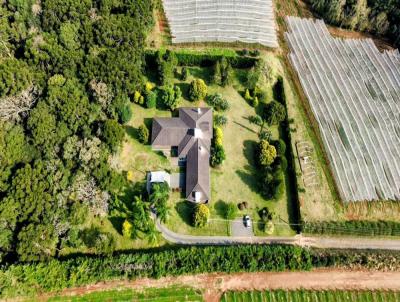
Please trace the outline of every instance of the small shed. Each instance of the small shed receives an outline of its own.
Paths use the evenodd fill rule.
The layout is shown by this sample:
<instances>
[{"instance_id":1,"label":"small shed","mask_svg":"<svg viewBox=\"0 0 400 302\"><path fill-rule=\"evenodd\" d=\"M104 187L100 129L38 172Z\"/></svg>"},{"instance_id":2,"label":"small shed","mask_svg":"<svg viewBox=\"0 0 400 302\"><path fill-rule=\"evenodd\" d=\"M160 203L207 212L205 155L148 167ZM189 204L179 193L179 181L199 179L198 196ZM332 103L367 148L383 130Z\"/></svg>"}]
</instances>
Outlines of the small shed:
<instances>
[{"instance_id":1,"label":"small shed","mask_svg":"<svg viewBox=\"0 0 400 302\"><path fill-rule=\"evenodd\" d=\"M146 187L149 194L150 194L151 187L153 183L162 183L166 182L170 187L171 183L171 175L168 173L164 171L152 171L147 174L147 183Z\"/></svg>"}]
</instances>

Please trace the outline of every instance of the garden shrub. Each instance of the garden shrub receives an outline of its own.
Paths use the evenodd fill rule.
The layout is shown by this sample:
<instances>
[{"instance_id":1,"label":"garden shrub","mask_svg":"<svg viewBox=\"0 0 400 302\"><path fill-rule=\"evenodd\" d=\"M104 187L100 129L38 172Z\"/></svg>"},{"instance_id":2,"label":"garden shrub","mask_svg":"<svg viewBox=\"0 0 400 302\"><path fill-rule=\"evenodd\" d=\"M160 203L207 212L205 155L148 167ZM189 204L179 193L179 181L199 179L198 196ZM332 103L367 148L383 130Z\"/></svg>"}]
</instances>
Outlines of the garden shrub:
<instances>
[{"instance_id":1,"label":"garden shrub","mask_svg":"<svg viewBox=\"0 0 400 302\"><path fill-rule=\"evenodd\" d=\"M277 155L276 148L272 145L266 140L261 140L259 144L259 163L264 166L269 166L274 162Z\"/></svg>"},{"instance_id":2,"label":"garden shrub","mask_svg":"<svg viewBox=\"0 0 400 302\"><path fill-rule=\"evenodd\" d=\"M214 122L215 126L223 127L224 126L227 124L227 120L228 121L226 116L219 114L214 116Z\"/></svg>"},{"instance_id":3,"label":"garden shrub","mask_svg":"<svg viewBox=\"0 0 400 302\"><path fill-rule=\"evenodd\" d=\"M196 79L192 81L189 88L189 99L192 101L198 101L204 99L207 94L207 86L204 81L205 80L200 79Z\"/></svg>"},{"instance_id":4,"label":"garden shrub","mask_svg":"<svg viewBox=\"0 0 400 302\"><path fill-rule=\"evenodd\" d=\"M144 104L144 98L141 94L139 90L138 92L137 89L134 93L134 103L136 103L142 105Z\"/></svg>"},{"instance_id":5,"label":"garden shrub","mask_svg":"<svg viewBox=\"0 0 400 302\"><path fill-rule=\"evenodd\" d=\"M280 103L276 101L272 101L266 105L264 113L264 119L266 120L269 125L276 125L284 121L286 117L286 110L284 106Z\"/></svg>"},{"instance_id":6,"label":"garden shrub","mask_svg":"<svg viewBox=\"0 0 400 302\"><path fill-rule=\"evenodd\" d=\"M153 90L155 86L154 84L150 82L146 82L145 85L145 89L146 93Z\"/></svg>"},{"instance_id":7,"label":"garden shrub","mask_svg":"<svg viewBox=\"0 0 400 302\"><path fill-rule=\"evenodd\" d=\"M156 107L157 99L157 92L155 91L147 91L146 94L146 107L149 108L154 108Z\"/></svg>"},{"instance_id":8,"label":"garden shrub","mask_svg":"<svg viewBox=\"0 0 400 302\"><path fill-rule=\"evenodd\" d=\"M267 129L268 130L261 130L258 135L258 136L260 140L264 140L271 141L272 136L272 132L271 131Z\"/></svg>"},{"instance_id":9,"label":"garden shrub","mask_svg":"<svg viewBox=\"0 0 400 302\"><path fill-rule=\"evenodd\" d=\"M228 101L222 97L222 95L218 93L212 95L207 97L206 100L207 104L211 106L215 111L222 112L228 110L230 106Z\"/></svg>"},{"instance_id":10,"label":"garden shrub","mask_svg":"<svg viewBox=\"0 0 400 302\"><path fill-rule=\"evenodd\" d=\"M221 128L219 127L215 127L214 130L214 136L212 141L211 152L210 163L212 167L216 167L222 164L223 162L226 158L225 151L223 147L223 133Z\"/></svg>"},{"instance_id":11,"label":"garden shrub","mask_svg":"<svg viewBox=\"0 0 400 302\"><path fill-rule=\"evenodd\" d=\"M237 210L238 210L237 206L233 203L228 203L226 206L224 215L226 219L231 220L235 219L237 215Z\"/></svg>"},{"instance_id":12,"label":"garden shrub","mask_svg":"<svg viewBox=\"0 0 400 302\"><path fill-rule=\"evenodd\" d=\"M286 157L284 155L280 155L282 156L279 156L278 165L279 163L280 168L282 171L286 171L287 167L288 167L288 163Z\"/></svg>"},{"instance_id":13,"label":"garden shrub","mask_svg":"<svg viewBox=\"0 0 400 302\"><path fill-rule=\"evenodd\" d=\"M215 127L214 130L214 144L217 145L222 146L223 144L223 133L221 128L217 127Z\"/></svg>"},{"instance_id":14,"label":"garden shrub","mask_svg":"<svg viewBox=\"0 0 400 302\"><path fill-rule=\"evenodd\" d=\"M211 147L211 154L210 163L212 167L216 167L221 165L226 158L225 150L224 149L222 145L216 145Z\"/></svg>"},{"instance_id":15,"label":"garden shrub","mask_svg":"<svg viewBox=\"0 0 400 302\"><path fill-rule=\"evenodd\" d=\"M254 96L252 100L252 101L251 105L255 108L258 107L259 103L258 97L256 96Z\"/></svg>"},{"instance_id":16,"label":"garden shrub","mask_svg":"<svg viewBox=\"0 0 400 302\"><path fill-rule=\"evenodd\" d=\"M138 139L141 143L146 144L148 143L149 139L149 131L146 125L144 124L143 124L139 126L138 131Z\"/></svg>"},{"instance_id":17,"label":"garden shrub","mask_svg":"<svg viewBox=\"0 0 400 302\"><path fill-rule=\"evenodd\" d=\"M174 110L179 106L181 99L182 94L180 89L179 86L175 85L175 86L170 85L168 86L162 87L161 91L162 91L161 99L163 103L163 105L173 111Z\"/></svg>"},{"instance_id":18,"label":"garden shrub","mask_svg":"<svg viewBox=\"0 0 400 302\"><path fill-rule=\"evenodd\" d=\"M122 233L124 237L129 238L131 237L132 233L132 225L126 218L122 226Z\"/></svg>"},{"instance_id":19,"label":"garden shrub","mask_svg":"<svg viewBox=\"0 0 400 302\"><path fill-rule=\"evenodd\" d=\"M223 59L217 61L214 66L214 71L213 80L214 84L220 85L224 87L228 85L232 82L233 72L231 65L225 57L221 58Z\"/></svg>"},{"instance_id":20,"label":"garden shrub","mask_svg":"<svg viewBox=\"0 0 400 302\"><path fill-rule=\"evenodd\" d=\"M196 227L204 227L208 222L210 215L210 211L206 204L199 204L201 205L197 205L194 211L193 218L193 225Z\"/></svg>"},{"instance_id":21,"label":"garden shrub","mask_svg":"<svg viewBox=\"0 0 400 302\"><path fill-rule=\"evenodd\" d=\"M248 88L247 90L246 88L245 92L244 99L249 102L253 101L252 100L252 97Z\"/></svg>"},{"instance_id":22,"label":"garden shrub","mask_svg":"<svg viewBox=\"0 0 400 302\"><path fill-rule=\"evenodd\" d=\"M80 232L80 236L86 246L92 250L96 254L106 254L110 255L115 249L115 240L112 234L106 232L102 232L96 227L91 227L86 229L85 229Z\"/></svg>"},{"instance_id":23,"label":"garden shrub","mask_svg":"<svg viewBox=\"0 0 400 302\"><path fill-rule=\"evenodd\" d=\"M248 118L250 123L254 124L261 127L263 125L263 121L261 117L258 115L252 115L254 116L249 116L249 118Z\"/></svg>"},{"instance_id":24,"label":"garden shrub","mask_svg":"<svg viewBox=\"0 0 400 302\"><path fill-rule=\"evenodd\" d=\"M277 140L276 140L271 143L275 146L275 147L278 154L279 155L284 155L286 151L286 146L285 142L281 139Z\"/></svg>"},{"instance_id":25,"label":"garden shrub","mask_svg":"<svg viewBox=\"0 0 400 302\"><path fill-rule=\"evenodd\" d=\"M186 81L189 75L190 74L188 69L187 67L183 67L181 71L181 79L182 81Z\"/></svg>"}]
</instances>

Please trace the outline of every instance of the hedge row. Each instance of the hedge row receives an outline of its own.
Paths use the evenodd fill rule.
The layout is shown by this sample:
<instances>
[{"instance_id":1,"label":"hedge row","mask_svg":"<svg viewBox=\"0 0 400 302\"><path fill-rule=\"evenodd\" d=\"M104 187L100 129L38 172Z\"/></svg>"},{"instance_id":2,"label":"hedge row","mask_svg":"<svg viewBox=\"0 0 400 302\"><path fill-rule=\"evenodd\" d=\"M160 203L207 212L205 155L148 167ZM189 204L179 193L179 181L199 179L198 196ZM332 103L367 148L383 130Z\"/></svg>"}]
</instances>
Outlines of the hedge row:
<instances>
[{"instance_id":1,"label":"hedge row","mask_svg":"<svg viewBox=\"0 0 400 302\"><path fill-rule=\"evenodd\" d=\"M286 151L286 157L288 165L287 167L287 171L289 179L289 188L287 188L291 191L290 198L292 211L290 217L290 223L292 223L296 226L294 228L298 233L301 232L301 226L299 222L301 221L301 216L299 199L298 190L298 184L296 172L295 159L292 143L291 130L291 126L289 122L288 115L288 108L284 86L283 78L279 77L273 89L273 94L275 99L283 105L285 106L286 112L285 120L280 125L282 134L282 138L287 146Z\"/></svg>"},{"instance_id":2,"label":"hedge row","mask_svg":"<svg viewBox=\"0 0 400 302\"><path fill-rule=\"evenodd\" d=\"M149 277L156 278L168 275L192 274L210 272L245 272L268 271L299 270L310 270L312 261L309 250L292 246L248 245L246 246L232 246L184 247L170 250L142 252L118 255L110 257L81 257L65 260L52 260L46 263L16 264L0 267L0 297L9 297L19 295L32 295L38 292L60 290L64 288L84 285L101 281L126 278Z\"/></svg>"},{"instance_id":3,"label":"hedge row","mask_svg":"<svg viewBox=\"0 0 400 302\"><path fill-rule=\"evenodd\" d=\"M356 269L366 269L384 271L400 271L400 254L398 251L382 250L368 250L324 249L310 249L313 267L335 267L353 270Z\"/></svg>"},{"instance_id":4,"label":"hedge row","mask_svg":"<svg viewBox=\"0 0 400 302\"><path fill-rule=\"evenodd\" d=\"M371 236L400 236L400 222L390 221L321 221L317 222L307 222L303 224L303 233L317 234L346 235Z\"/></svg>"},{"instance_id":5,"label":"hedge row","mask_svg":"<svg viewBox=\"0 0 400 302\"><path fill-rule=\"evenodd\" d=\"M254 66L258 59L253 57L234 55L228 56L224 54L205 53L199 52L193 52L181 51L177 50L179 51L174 51L178 61L178 65L183 66L192 66L209 67L214 66L215 63L225 57L233 68L250 68ZM152 50L147 50L145 54L145 58L147 66L156 66L156 51Z\"/></svg>"},{"instance_id":6,"label":"hedge row","mask_svg":"<svg viewBox=\"0 0 400 302\"><path fill-rule=\"evenodd\" d=\"M337 267L351 269L370 269L388 271L400 270L400 253L396 251L350 250L318 249L305 249L293 246L273 245L238 245L231 246L185 247L160 251L151 251L116 255L111 257L80 257L63 260L54 259L46 263L14 264L0 267L0 298L28 295L33 295L41 292L61 290L65 288L90 284L101 281L147 277L158 278L162 276L219 272L225 272L229 273L240 272L299 270L309 270L314 267Z\"/></svg>"}]
</instances>

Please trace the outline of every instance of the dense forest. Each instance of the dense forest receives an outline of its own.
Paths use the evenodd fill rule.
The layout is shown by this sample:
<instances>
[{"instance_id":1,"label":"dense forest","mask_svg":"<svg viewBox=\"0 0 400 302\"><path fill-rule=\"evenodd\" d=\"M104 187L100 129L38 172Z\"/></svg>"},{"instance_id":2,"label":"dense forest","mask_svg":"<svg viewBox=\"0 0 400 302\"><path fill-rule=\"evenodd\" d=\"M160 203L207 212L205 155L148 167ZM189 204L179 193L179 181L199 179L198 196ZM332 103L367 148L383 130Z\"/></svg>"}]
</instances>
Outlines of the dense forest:
<instances>
[{"instance_id":1,"label":"dense forest","mask_svg":"<svg viewBox=\"0 0 400 302\"><path fill-rule=\"evenodd\" d=\"M400 0L307 0L318 15L322 17L328 22L334 25L340 26L354 30L364 31L380 35L386 36L390 39L392 43L398 47L400 44Z\"/></svg>"},{"instance_id":2,"label":"dense forest","mask_svg":"<svg viewBox=\"0 0 400 302\"><path fill-rule=\"evenodd\" d=\"M110 168L108 161L111 154L117 150L122 141L125 132L120 122L130 109L128 102L135 90L143 85L144 40L153 23L151 0L7 0L0 3L0 261L19 259L23 261L41 260L54 256L65 246L75 247L81 239L78 233L89 214L93 216L105 216L112 201L124 186L125 178ZM113 241L109 235L95 233L97 247L106 249Z\"/></svg>"}]
</instances>

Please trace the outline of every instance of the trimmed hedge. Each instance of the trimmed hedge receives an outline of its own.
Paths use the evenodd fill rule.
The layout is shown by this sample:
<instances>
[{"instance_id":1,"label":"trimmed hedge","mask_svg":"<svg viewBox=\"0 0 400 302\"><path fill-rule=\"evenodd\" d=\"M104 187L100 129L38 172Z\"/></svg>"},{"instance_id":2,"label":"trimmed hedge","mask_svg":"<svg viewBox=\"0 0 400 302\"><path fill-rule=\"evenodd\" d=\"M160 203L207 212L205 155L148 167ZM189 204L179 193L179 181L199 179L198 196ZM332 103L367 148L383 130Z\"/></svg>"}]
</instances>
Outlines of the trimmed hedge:
<instances>
[{"instance_id":1,"label":"trimmed hedge","mask_svg":"<svg viewBox=\"0 0 400 302\"><path fill-rule=\"evenodd\" d=\"M288 112L286 96L284 88L283 78L279 77L273 88L273 94L275 99L284 106L286 110L286 114L285 119L280 125L283 140L286 145L285 154L287 161L287 172L289 179L289 188L288 188L291 192L291 204L292 212L290 216L290 222L296 226L294 228L298 233L301 232L301 216L299 199L298 190L298 184L296 172L295 160L295 156L292 144L292 139L291 134L290 125L287 112Z\"/></svg>"},{"instance_id":2,"label":"trimmed hedge","mask_svg":"<svg viewBox=\"0 0 400 302\"><path fill-rule=\"evenodd\" d=\"M350 221L327 221L307 222L303 223L303 233L326 235L324 234L335 235L347 235L370 236L400 236L400 222L390 221L369 221L361 220L359 221L354 220Z\"/></svg>"},{"instance_id":3,"label":"trimmed hedge","mask_svg":"<svg viewBox=\"0 0 400 302\"><path fill-rule=\"evenodd\" d=\"M37 294L41 292L61 290L65 288L85 285L103 281L121 279L131 279L143 277L158 278L162 276L219 272L233 273L239 272L275 271L294 270L309 270L315 267L335 267L355 269L370 269L388 271L400 270L400 253L395 251L347 250L323 249L305 249L295 246L273 245L238 245L232 246L179 247L175 249L121 254L110 257L93 257L85 256L64 260L52 260L48 262L39 263L3 265L0 269L0 298Z\"/></svg>"},{"instance_id":4,"label":"trimmed hedge","mask_svg":"<svg viewBox=\"0 0 400 302\"><path fill-rule=\"evenodd\" d=\"M140 252L127 254L122 254L110 257L81 257L65 260L52 260L46 263L16 264L0 267L0 297L9 297L19 295L32 295L39 292L59 290L70 287L79 286L106 280L145 277L159 278L160 276L204 273L209 272L246 272L296 270L309 270L312 266L312 261L309 250L293 246L265 245L240 245L234 246L185 247L169 250Z\"/></svg>"},{"instance_id":5,"label":"trimmed hedge","mask_svg":"<svg viewBox=\"0 0 400 302\"><path fill-rule=\"evenodd\" d=\"M382 250L375 250L329 249L310 249L313 267L335 267L353 270L354 269L367 269L383 271L400 271L400 254L398 251Z\"/></svg>"},{"instance_id":6,"label":"trimmed hedge","mask_svg":"<svg viewBox=\"0 0 400 302\"><path fill-rule=\"evenodd\" d=\"M173 51L178 61L178 65L183 66L192 66L209 67L214 66L215 63L225 57L232 67L241 69L253 67L258 60L257 58L237 55L221 53L222 54L214 53L206 53L191 51L179 51ZM156 51L152 50L146 50L145 55L146 65L151 68L155 68L153 67L156 66Z\"/></svg>"}]
</instances>

